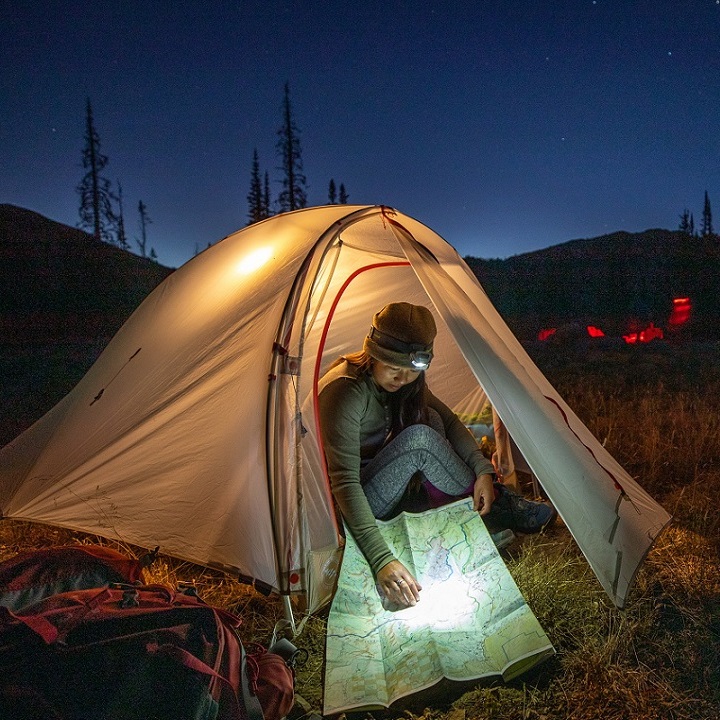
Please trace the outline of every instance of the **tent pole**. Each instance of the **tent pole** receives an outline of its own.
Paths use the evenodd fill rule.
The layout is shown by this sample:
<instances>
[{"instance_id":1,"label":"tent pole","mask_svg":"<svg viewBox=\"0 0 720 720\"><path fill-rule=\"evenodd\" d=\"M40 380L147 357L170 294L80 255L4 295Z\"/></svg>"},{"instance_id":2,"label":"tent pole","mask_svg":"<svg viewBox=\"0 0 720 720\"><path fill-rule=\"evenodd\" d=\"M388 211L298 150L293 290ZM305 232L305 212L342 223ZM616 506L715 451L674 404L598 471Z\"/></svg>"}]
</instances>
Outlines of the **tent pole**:
<instances>
[{"instance_id":1,"label":"tent pole","mask_svg":"<svg viewBox=\"0 0 720 720\"><path fill-rule=\"evenodd\" d=\"M290 624L292 632L292 636L294 637L296 633L296 626L289 595L282 595L285 618Z\"/></svg>"}]
</instances>

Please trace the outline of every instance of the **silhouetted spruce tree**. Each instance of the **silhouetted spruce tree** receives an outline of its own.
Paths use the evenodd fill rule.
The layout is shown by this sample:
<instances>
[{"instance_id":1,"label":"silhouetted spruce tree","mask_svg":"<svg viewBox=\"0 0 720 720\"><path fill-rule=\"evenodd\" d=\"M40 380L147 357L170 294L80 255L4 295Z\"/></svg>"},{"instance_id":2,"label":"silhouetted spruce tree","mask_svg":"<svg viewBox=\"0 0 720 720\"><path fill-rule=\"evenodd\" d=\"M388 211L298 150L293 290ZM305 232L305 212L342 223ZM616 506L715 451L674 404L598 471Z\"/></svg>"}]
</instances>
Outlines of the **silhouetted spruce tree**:
<instances>
[{"instance_id":1,"label":"silhouetted spruce tree","mask_svg":"<svg viewBox=\"0 0 720 720\"><path fill-rule=\"evenodd\" d=\"M88 98L86 109L86 117L85 146L82 152L82 165L86 172L76 190L80 196L80 206L79 210L80 220L79 227L91 230L96 240L112 243L113 239L112 231L116 226L117 220L113 211L113 204L116 199L112 193L110 181L101 174L107 163L109 158L100 152L100 140L94 125L91 105Z\"/></svg>"},{"instance_id":2,"label":"silhouetted spruce tree","mask_svg":"<svg viewBox=\"0 0 720 720\"><path fill-rule=\"evenodd\" d=\"M117 231L116 240L118 246L125 250L129 250L130 248L126 235L124 223L123 197L121 183L117 180L117 200L118 210L116 214L116 227Z\"/></svg>"},{"instance_id":3,"label":"silhouetted spruce tree","mask_svg":"<svg viewBox=\"0 0 720 720\"><path fill-rule=\"evenodd\" d=\"M349 196L346 191L345 186L341 182L339 190L339 204L348 204Z\"/></svg>"},{"instance_id":4,"label":"silhouetted spruce tree","mask_svg":"<svg viewBox=\"0 0 720 720\"><path fill-rule=\"evenodd\" d=\"M329 204L337 204L337 192L335 184L334 179L331 178L329 182L328 194L328 198Z\"/></svg>"},{"instance_id":5,"label":"silhouetted spruce tree","mask_svg":"<svg viewBox=\"0 0 720 720\"><path fill-rule=\"evenodd\" d=\"M683 212L680 216L680 222L678 228L679 231L684 233L688 235L692 235L690 228L690 212L686 207Z\"/></svg>"},{"instance_id":6,"label":"silhouetted spruce tree","mask_svg":"<svg viewBox=\"0 0 720 720\"><path fill-rule=\"evenodd\" d=\"M140 231L140 238L136 240L142 257L148 257L147 250L147 226L153 222L148 215L146 205L140 200L138 204ZM152 260L157 257L154 253L154 249L151 248L150 256Z\"/></svg>"},{"instance_id":7,"label":"silhouetted spruce tree","mask_svg":"<svg viewBox=\"0 0 720 720\"><path fill-rule=\"evenodd\" d=\"M701 236L706 237L712 236L714 233L712 221L712 215L710 202L708 192L705 191L702 223L701 228Z\"/></svg>"},{"instance_id":8,"label":"silhouetted spruce tree","mask_svg":"<svg viewBox=\"0 0 720 720\"><path fill-rule=\"evenodd\" d=\"M306 179L303 173L302 157L299 132L294 122L290 100L289 84L285 83L284 96L282 109L283 117L283 122L278 132L278 140L276 148L281 159L282 189L278 197L278 204L281 212L289 211L306 207L307 200L306 193Z\"/></svg>"},{"instance_id":9,"label":"silhouetted spruce tree","mask_svg":"<svg viewBox=\"0 0 720 720\"><path fill-rule=\"evenodd\" d=\"M264 194L261 182L259 162L257 149L254 149L251 173L250 189L247 196L248 208L248 219L247 226L269 217L269 215L266 211Z\"/></svg>"},{"instance_id":10,"label":"silhouetted spruce tree","mask_svg":"<svg viewBox=\"0 0 720 720\"><path fill-rule=\"evenodd\" d=\"M272 215L271 206L271 201L270 186L269 175L267 171L265 171L264 178L263 204L264 212L266 217L270 217Z\"/></svg>"}]
</instances>

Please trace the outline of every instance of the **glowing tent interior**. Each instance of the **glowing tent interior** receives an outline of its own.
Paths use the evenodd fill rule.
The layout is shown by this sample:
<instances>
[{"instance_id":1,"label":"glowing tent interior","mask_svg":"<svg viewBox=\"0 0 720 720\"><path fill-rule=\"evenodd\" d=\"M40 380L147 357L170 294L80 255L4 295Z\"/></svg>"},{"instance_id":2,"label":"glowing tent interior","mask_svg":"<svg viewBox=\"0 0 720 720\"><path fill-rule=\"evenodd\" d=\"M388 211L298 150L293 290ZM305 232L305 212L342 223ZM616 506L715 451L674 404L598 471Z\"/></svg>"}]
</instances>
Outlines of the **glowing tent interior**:
<instances>
[{"instance_id":1,"label":"glowing tent interior","mask_svg":"<svg viewBox=\"0 0 720 720\"><path fill-rule=\"evenodd\" d=\"M342 540L322 467L314 399L318 378L337 355L360 347L373 313L387 302L401 300L424 304L434 312L439 331L429 383L435 393L458 411L470 412L487 398L573 535L610 598L623 607L638 567L670 517L598 443L531 361L454 248L423 224L388 207L334 205L279 215L246 228L213 245L168 277L135 311L74 390L28 430L0 451L0 507L2 515L87 531L229 571L263 588L286 595L305 594L310 611L324 604L332 593Z\"/></svg>"}]
</instances>

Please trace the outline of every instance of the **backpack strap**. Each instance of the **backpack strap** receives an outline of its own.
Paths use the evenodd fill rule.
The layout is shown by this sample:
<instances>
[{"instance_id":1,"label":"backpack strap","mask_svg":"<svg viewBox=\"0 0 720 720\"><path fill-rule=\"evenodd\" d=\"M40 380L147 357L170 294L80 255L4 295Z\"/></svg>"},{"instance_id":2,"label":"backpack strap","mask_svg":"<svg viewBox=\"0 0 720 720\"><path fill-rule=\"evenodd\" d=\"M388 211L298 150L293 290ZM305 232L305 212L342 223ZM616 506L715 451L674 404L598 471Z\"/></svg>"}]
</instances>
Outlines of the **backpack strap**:
<instances>
[{"instance_id":1,"label":"backpack strap","mask_svg":"<svg viewBox=\"0 0 720 720\"><path fill-rule=\"evenodd\" d=\"M247 670L247 658L245 648L238 635L241 654L241 661L240 665L241 675L241 687L243 700L248 716L249 720L265 720L260 702L257 696L253 691L251 687L250 680Z\"/></svg>"},{"instance_id":2,"label":"backpack strap","mask_svg":"<svg viewBox=\"0 0 720 720\"><path fill-rule=\"evenodd\" d=\"M14 621L18 621L23 624L42 639L47 644L51 644L57 640L59 633L57 627L40 615L19 615L14 613L6 607L0 605L0 625Z\"/></svg>"}]
</instances>

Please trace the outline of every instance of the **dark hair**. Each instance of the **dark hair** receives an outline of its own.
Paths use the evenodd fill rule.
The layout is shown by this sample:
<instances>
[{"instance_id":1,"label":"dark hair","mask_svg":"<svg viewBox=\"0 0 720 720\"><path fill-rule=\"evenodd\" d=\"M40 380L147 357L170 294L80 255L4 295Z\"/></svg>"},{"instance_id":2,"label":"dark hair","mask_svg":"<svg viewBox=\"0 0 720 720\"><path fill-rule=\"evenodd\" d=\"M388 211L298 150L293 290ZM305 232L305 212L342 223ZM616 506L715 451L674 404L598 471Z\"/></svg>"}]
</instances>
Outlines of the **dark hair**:
<instances>
[{"instance_id":1,"label":"dark hair","mask_svg":"<svg viewBox=\"0 0 720 720\"><path fill-rule=\"evenodd\" d=\"M393 410L390 437L392 438L411 425L428 423L428 411L426 401L426 386L425 373L421 372L415 380L392 394L391 399L391 406Z\"/></svg>"},{"instance_id":2,"label":"dark hair","mask_svg":"<svg viewBox=\"0 0 720 720\"><path fill-rule=\"evenodd\" d=\"M428 424L428 412L426 398L426 386L425 372L420 372L418 377L412 382L404 386L390 396L392 415L390 434L390 438L396 437L406 427L417 424ZM331 367L334 367L344 361L356 367L363 373L371 374L374 360L364 349L338 358Z\"/></svg>"},{"instance_id":3,"label":"dark hair","mask_svg":"<svg viewBox=\"0 0 720 720\"><path fill-rule=\"evenodd\" d=\"M345 361L358 368L361 373L368 373L371 371L373 359L363 349L350 354L341 356L334 361L330 367L330 370Z\"/></svg>"}]
</instances>

